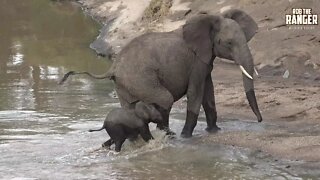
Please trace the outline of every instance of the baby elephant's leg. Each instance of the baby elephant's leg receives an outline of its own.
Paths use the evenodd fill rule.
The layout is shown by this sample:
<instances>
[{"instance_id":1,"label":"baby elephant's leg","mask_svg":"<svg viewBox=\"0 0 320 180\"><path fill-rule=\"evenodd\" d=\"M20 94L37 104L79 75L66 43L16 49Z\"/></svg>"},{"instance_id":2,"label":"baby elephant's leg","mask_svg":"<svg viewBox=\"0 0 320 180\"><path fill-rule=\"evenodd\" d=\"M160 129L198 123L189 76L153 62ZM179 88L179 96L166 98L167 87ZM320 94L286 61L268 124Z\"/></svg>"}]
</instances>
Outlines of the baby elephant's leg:
<instances>
[{"instance_id":1,"label":"baby elephant's leg","mask_svg":"<svg viewBox=\"0 0 320 180\"><path fill-rule=\"evenodd\" d=\"M145 140L144 141L148 142L150 139L154 139L150 131L148 124L144 125L143 127L139 128L141 137Z\"/></svg>"},{"instance_id":2,"label":"baby elephant's leg","mask_svg":"<svg viewBox=\"0 0 320 180\"><path fill-rule=\"evenodd\" d=\"M116 152L120 152L121 150L122 144L124 143L125 139L118 139L120 140L116 140L115 143L115 150Z\"/></svg>"},{"instance_id":3,"label":"baby elephant's leg","mask_svg":"<svg viewBox=\"0 0 320 180\"><path fill-rule=\"evenodd\" d=\"M110 147L114 142L111 138L110 139L103 143L102 146L103 147L110 148Z\"/></svg>"},{"instance_id":4,"label":"baby elephant's leg","mask_svg":"<svg viewBox=\"0 0 320 180\"><path fill-rule=\"evenodd\" d=\"M106 129L111 139L114 141L115 145L115 150L116 152L120 152L122 144L123 144L127 137L127 136L124 130L122 125L116 124L112 125L110 125L106 127Z\"/></svg>"}]
</instances>

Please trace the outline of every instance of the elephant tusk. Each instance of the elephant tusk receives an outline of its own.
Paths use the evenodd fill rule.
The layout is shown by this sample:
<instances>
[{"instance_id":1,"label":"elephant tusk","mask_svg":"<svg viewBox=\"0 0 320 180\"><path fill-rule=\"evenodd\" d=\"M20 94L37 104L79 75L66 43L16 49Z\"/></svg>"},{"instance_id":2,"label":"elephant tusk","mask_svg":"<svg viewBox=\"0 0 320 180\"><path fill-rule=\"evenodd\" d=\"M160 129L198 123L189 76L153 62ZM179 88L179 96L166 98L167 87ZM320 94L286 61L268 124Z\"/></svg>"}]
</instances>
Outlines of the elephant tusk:
<instances>
[{"instance_id":1,"label":"elephant tusk","mask_svg":"<svg viewBox=\"0 0 320 180\"><path fill-rule=\"evenodd\" d=\"M240 65L240 68L243 73L250 79L253 79L251 75L245 70L243 66Z\"/></svg>"},{"instance_id":2,"label":"elephant tusk","mask_svg":"<svg viewBox=\"0 0 320 180\"><path fill-rule=\"evenodd\" d=\"M254 68L254 70L257 76L259 76L258 72L256 68Z\"/></svg>"}]
</instances>

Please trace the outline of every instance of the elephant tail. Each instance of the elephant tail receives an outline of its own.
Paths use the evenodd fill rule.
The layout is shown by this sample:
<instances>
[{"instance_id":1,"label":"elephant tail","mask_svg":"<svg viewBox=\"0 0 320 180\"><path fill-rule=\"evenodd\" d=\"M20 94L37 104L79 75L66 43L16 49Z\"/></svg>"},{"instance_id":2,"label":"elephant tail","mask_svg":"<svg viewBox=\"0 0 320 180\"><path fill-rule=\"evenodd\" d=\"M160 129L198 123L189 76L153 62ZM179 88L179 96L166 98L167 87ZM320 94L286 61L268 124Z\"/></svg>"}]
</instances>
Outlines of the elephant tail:
<instances>
[{"instance_id":1,"label":"elephant tail","mask_svg":"<svg viewBox=\"0 0 320 180\"><path fill-rule=\"evenodd\" d=\"M105 127L104 126L99 129L92 129L88 130L89 132L100 131L104 129Z\"/></svg>"},{"instance_id":2,"label":"elephant tail","mask_svg":"<svg viewBox=\"0 0 320 180\"><path fill-rule=\"evenodd\" d=\"M60 80L58 84L60 85L64 83L68 78L71 75L85 74L95 79L105 79L107 78L111 80L114 80L114 73L113 71L109 71L105 73L100 75L96 75L88 72L81 72L69 71L69 72L65 74L61 80Z\"/></svg>"}]
</instances>

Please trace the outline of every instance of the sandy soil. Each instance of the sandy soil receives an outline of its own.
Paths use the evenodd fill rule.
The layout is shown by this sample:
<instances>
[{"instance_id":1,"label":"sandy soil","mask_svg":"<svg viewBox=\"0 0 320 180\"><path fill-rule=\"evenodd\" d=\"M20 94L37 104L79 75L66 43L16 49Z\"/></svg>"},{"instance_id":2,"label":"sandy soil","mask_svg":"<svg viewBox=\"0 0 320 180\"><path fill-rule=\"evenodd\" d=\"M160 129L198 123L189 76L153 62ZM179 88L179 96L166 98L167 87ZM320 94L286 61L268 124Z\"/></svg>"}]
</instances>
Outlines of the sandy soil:
<instances>
[{"instance_id":1,"label":"sandy soil","mask_svg":"<svg viewBox=\"0 0 320 180\"><path fill-rule=\"evenodd\" d=\"M263 131L259 132L242 129L235 131L222 131L212 136L204 137L203 141L212 142L258 149L279 157L295 160L302 160L316 162L320 160L320 50L320 26L288 26L284 24L285 14L290 14L292 8L313 7L313 14L320 14L320 3L316 0L308 0L304 1L292 0L226 0L208 1L202 0L190 1L184 0L160 1L159 5L160 11L155 12L154 16L145 14L155 8L154 2L149 5L150 0L122 0L79 0L87 11L102 22L107 24L99 37L91 46L97 49L102 48L102 52L111 52L116 53L131 39L147 31L167 31L175 29L184 23L186 18L205 10L215 15L230 8L238 8L244 10L254 18L258 24L259 28L258 32L249 44L260 76L255 79L256 95L265 124L271 124L273 128L267 128ZM219 119L226 119L231 118L256 120L255 116L250 109L244 94L240 72L239 68L224 60L216 59L212 75L215 87L216 102ZM182 100L175 104L176 107L185 108L185 102ZM168 8L169 1L169 10L162 8Z\"/></svg>"},{"instance_id":2,"label":"sandy soil","mask_svg":"<svg viewBox=\"0 0 320 180\"><path fill-rule=\"evenodd\" d=\"M293 160L302 160L315 162L319 162L320 156L320 83L312 80L296 79L285 79L281 76L269 76L270 71L259 70L259 75L255 81L255 90L260 110L264 119L261 126L266 127L262 131L253 131L249 129L241 128L231 131L225 131L223 130L218 133L203 138L203 142L212 142L243 147L251 148L269 153L277 157L285 158ZM216 104L219 121L226 121L229 119L235 119L257 121L255 116L251 110L246 99L242 84L241 73L238 67L231 64L225 64L217 59L212 75L215 87L215 92ZM175 106L181 108L185 108L185 102L179 101Z\"/></svg>"}]
</instances>

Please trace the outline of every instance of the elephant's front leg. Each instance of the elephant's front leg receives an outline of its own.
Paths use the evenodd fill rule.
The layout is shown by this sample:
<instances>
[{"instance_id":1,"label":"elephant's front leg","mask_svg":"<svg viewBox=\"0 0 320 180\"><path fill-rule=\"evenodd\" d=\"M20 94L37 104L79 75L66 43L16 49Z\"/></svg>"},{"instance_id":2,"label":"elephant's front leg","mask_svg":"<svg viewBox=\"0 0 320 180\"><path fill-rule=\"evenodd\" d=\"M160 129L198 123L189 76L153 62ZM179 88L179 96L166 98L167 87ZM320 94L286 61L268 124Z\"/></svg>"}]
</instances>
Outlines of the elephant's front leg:
<instances>
[{"instance_id":1,"label":"elephant's front leg","mask_svg":"<svg viewBox=\"0 0 320 180\"><path fill-rule=\"evenodd\" d=\"M197 123L198 115L199 115L200 107L202 103L204 93L206 78L208 74L209 73L210 73L212 68L208 65L199 60L197 60L194 65L192 71L190 75L187 93L187 115L185 124L181 134L181 136L187 138L192 136L192 133Z\"/></svg>"},{"instance_id":2,"label":"elephant's front leg","mask_svg":"<svg viewBox=\"0 0 320 180\"><path fill-rule=\"evenodd\" d=\"M206 117L207 125L206 131L211 132L215 132L221 129L216 125L217 119L217 115L215 103L214 90L212 81L211 74L209 74L206 79L204 93L202 104L203 107L205 112Z\"/></svg>"}]
</instances>

